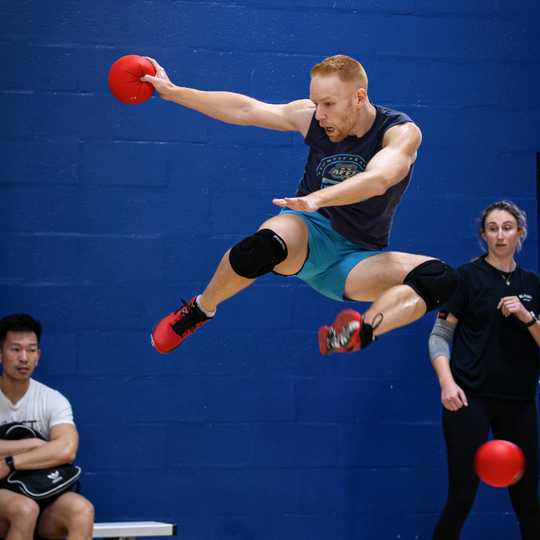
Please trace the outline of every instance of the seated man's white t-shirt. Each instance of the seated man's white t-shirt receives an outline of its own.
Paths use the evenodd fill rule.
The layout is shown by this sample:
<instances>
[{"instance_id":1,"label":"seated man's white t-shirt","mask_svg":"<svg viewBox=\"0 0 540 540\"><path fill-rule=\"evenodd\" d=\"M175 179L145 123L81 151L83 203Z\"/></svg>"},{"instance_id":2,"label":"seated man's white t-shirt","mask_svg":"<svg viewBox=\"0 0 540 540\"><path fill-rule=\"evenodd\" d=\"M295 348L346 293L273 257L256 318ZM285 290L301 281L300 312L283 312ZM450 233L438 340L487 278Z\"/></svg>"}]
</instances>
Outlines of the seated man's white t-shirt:
<instances>
[{"instance_id":1,"label":"seated man's white t-shirt","mask_svg":"<svg viewBox=\"0 0 540 540\"><path fill-rule=\"evenodd\" d=\"M50 430L53 426L61 424L74 424L72 408L68 400L59 392L31 378L29 388L25 394L15 405L0 391L0 425L12 422L24 423L38 432L47 440L49 440Z\"/></svg>"}]
</instances>

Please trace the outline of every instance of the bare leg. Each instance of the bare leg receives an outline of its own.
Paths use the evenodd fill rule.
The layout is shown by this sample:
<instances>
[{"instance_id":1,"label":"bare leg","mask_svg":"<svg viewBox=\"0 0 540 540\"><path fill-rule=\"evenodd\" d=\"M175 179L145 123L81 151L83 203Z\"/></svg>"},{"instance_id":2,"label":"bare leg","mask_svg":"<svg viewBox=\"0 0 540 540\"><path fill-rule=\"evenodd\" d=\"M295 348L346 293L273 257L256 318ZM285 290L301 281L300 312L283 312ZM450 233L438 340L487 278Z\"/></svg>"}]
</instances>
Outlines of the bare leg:
<instances>
[{"instance_id":1,"label":"bare leg","mask_svg":"<svg viewBox=\"0 0 540 540\"><path fill-rule=\"evenodd\" d=\"M69 540L91 540L93 531L94 511L93 505L85 497L73 492L69 492L62 495L43 511L38 523L38 531L40 536L53 539L67 538Z\"/></svg>"},{"instance_id":2,"label":"bare leg","mask_svg":"<svg viewBox=\"0 0 540 540\"><path fill-rule=\"evenodd\" d=\"M36 502L29 498L4 489L0 489L0 535L7 540L33 540L35 527L39 513L39 508Z\"/></svg>"},{"instance_id":3,"label":"bare leg","mask_svg":"<svg viewBox=\"0 0 540 540\"><path fill-rule=\"evenodd\" d=\"M307 227L301 218L288 214L275 216L262 224L260 228L271 229L285 241L288 251L287 259L275 267L275 271L284 274L293 274L299 271L305 261L307 254L307 244L308 236ZM215 273L204 291L200 296L199 301L202 308L208 312L214 311L219 304L252 284L255 280L239 276L232 268L229 262L229 250L223 257Z\"/></svg>"},{"instance_id":4,"label":"bare leg","mask_svg":"<svg viewBox=\"0 0 540 540\"><path fill-rule=\"evenodd\" d=\"M399 285L391 288L375 301L364 314L365 321L375 327L373 335L380 335L399 327L407 325L421 318L426 312L426 305L423 299L410 287L406 285ZM382 319L379 314L383 315Z\"/></svg>"},{"instance_id":5,"label":"bare leg","mask_svg":"<svg viewBox=\"0 0 540 540\"><path fill-rule=\"evenodd\" d=\"M379 335L394 329L411 323L422 317L426 312L426 305L423 299L410 287L403 284L403 280L410 271L420 264L431 259L430 257L397 252L387 252L366 259L355 266L348 276L345 287L345 293L348 298L360 301L374 301L364 315L365 321L375 327L374 335Z\"/></svg>"},{"instance_id":6,"label":"bare leg","mask_svg":"<svg viewBox=\"0 0 540 540\"><path fill-rule=\"evenodd\" d=\"M251 285L255 280L242 277L235 273L229 262L229 249L222 258L214 274L203 293L199 296L199 303L203 310L207 312L213 312L220 303L236 294Z\"/></svg>"}]
</instances>

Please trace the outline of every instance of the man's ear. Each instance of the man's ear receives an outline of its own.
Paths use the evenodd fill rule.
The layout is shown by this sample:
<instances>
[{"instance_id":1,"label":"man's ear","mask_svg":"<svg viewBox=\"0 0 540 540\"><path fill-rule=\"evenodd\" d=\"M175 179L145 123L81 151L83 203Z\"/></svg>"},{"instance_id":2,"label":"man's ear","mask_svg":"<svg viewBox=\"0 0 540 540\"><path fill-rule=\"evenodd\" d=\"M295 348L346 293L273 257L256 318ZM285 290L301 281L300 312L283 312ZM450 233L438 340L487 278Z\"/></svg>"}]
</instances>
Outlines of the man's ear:
<instances>
[{"instance_id":1,"label":"man's ear","mask_svg":"<svg viewBox=\"0 0 540 540\"><path fill-rule=\"evenodd\" d=\"M357 99L358 103L360 104L365 102L367 98L367 93L365 89L363 88L358 88L357 93L356 91Z\"/></svg>"}]
</instances>

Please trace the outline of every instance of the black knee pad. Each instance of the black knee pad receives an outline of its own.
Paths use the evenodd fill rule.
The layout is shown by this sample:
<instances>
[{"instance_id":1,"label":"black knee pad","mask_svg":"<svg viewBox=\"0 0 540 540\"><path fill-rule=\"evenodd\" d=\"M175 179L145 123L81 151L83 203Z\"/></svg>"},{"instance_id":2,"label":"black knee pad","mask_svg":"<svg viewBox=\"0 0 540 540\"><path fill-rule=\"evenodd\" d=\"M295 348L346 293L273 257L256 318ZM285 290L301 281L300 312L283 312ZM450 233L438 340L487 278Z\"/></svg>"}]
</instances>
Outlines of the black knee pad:
<instances>
[{"instance_id":1,"label":"black knee pad","mask_svg":"<svg viewBox=\"0 0 540 540\"><path fill-rule=\"evenodd\" d=\"M239 275L243 277L252 279L268 273L278 264L286 259L288 253L286 244L282 238L273 231L269 229L262 229L252 235L242 240L231 249L229 255L229 261L234 271Z\"/></svg>"},{"instance_id":2,"label":"black knee pad","mask_svg":"<svg viewBox=\"0 0 540 540\"><path fill-rule=\"evenodd\" d=\"M425 302L427 306L427 311L435 309L441 306L450 298L458 283L458 276L456 271L451 267L442 261L434 259L424 262L412 270L404 279L404 283L414 289L417 293Z\"/></svg>"}]
</instances>

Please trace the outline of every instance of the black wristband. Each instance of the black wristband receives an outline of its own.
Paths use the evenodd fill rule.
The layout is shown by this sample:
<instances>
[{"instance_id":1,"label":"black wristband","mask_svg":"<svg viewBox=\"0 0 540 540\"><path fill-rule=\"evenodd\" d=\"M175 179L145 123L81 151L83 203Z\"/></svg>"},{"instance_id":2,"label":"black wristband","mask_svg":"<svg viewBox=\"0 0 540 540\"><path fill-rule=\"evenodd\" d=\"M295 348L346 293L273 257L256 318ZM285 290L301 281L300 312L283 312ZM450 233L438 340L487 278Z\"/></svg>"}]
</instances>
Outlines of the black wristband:
<instances>
[{"instance_id":1,"label":"black wristband","mask_svg":"<svg viewBox=\"0 0 540 540\"><path fill-rule=\"evenodd\" d=\"M532 317L531 321L527 322L529 323L524 323L527 328L532 326L538 322L538 318L536 316L534 312L531 311L529 312Z\"/></svg>"},{"instance_id":2,"label":"black wristband","mask_svg":"<svg viewBox=\"0 0 540 540\"><path fill-rule=\"evenodd\" d=\"M16 470L15 467L13 456L6 456L4 459L4 460L10 471L10 472L14 472Z\"/></svg>"}]
</instances>

